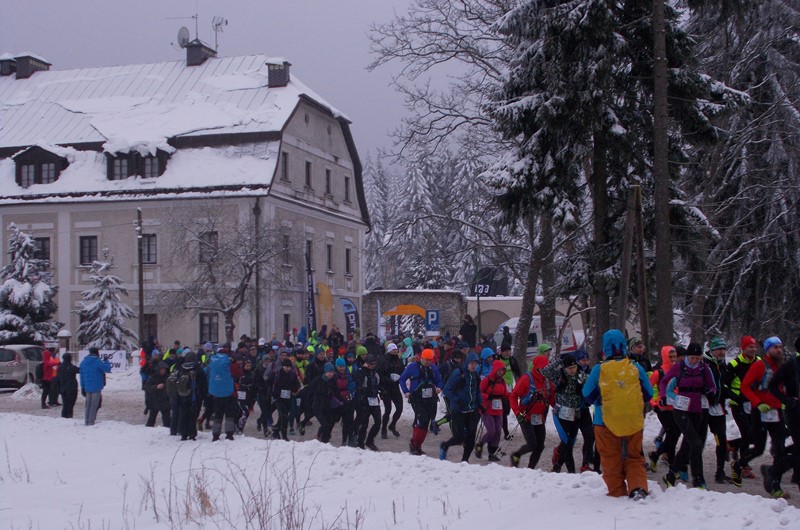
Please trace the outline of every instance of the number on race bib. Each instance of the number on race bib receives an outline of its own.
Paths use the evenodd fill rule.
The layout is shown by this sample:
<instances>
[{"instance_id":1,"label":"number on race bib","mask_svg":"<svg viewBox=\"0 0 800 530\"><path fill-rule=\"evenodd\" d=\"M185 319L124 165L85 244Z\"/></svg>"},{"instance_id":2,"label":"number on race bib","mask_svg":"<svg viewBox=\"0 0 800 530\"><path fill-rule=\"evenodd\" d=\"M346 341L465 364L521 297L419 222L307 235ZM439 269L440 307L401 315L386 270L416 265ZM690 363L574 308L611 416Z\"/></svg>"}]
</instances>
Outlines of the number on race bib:
<instances>
[{"instance_id":1,"label":"number on race bib","mask_svg":"<svg viewBox=\"0 0 800 530\"><path fill-rule=\"evenodd\" d=\"M674 409L681 411L688 411L689 406L690 402L690 398L688 396L676 395L673 401L673 405Z\"/></svg>"},{"instance_id":2,"label":"number on race bib","mask_svg":"<svg viewBox=\"0 0 800 530\"><path fill-rule=\"evenodd\" d=\"M238 391L237 394L239 400L246 400L246 392L244 391Z\"/></svg>"},{"instance_id":3,"label":"number on race bib","mask_svg":"<svg viewBox=\"0 0 800 530\"><path fill-rule=\"evenodd\" d=\"M395 373L391 373L390 377L393 382L398 382L400 379L400 375Z\"/></svg>"},{"instance_id":4,"label":"number on race bib","mask_svg":"<svg viewBox=\"0 0 800 530\"><path fill-rule=\"evenodd\" d=\"M558 412L558 418L568 421L574 421L575 417L575 409L570 407L560 406Z\"/></svg>"},{"instance_id":5,"label":"number on race bib","mask_svg":"<svg viewBox=\"0 0 800 530\"><path fill-rule=\"evenodd\" d=\"M501 410L503 409L502 400L500 399L493 399L491 403L491 406L492 410Z\"/></svg>"},{"instance_id":6,"label":"number on race bib","mask_svg":"<svg viewBox=\"0 0 800 530\"><path fill-rule=\"evenodd\" d=\"M709 402L707 396L703 395L701 397L701 408L704 409L709 409Z\"/></svg>"},{"instance_id":7,"label":"number on race bib","mask_svg":"<svg viewBox=\"0 0 800 530\"><path fill-rule=\"evenodd\" d=\"M761 412L761 421L767 423L776 423L780 421L779 412L777 409L771 409L767 412Z\"/></svg>"},{"instance_id":8,"label":"number on race bib","mask_svg":"<svg viewBox=\"0 0 800 530\"><path fill-rule=\"evenodd\" d=\"M725 412L720 404L716 404L718 405L714 405L710 406L708 410L710 415L716 417L725 415Z\"/></svg>"},{"instance_id":9,"label":"number on race bib","mask_svg":"<svg viewBox=\"0 0 800 530\"><path fill-rule=\"evenodd\" d=\"M530 417L530 421L531 425L542 425L543 423L543 416L540 414L531 414Z\"/></svg>"},{"instance_id":10,"label":"number on race bib","mask_svg":"<svg viewBox=\"0 0 800 530\"><path fill-rule=\"evenodd\" d=\"M423 399L433 398L433 388L423 388L422 391L421 395Z\"/></svg>"},{"instance_id":11,"label":"number on race bib","mask_svg":"<svg viewBox=\"0 0 800 530\"><path fill-rule=\"evenodd\" d=\"M280 398L284 399L288 399L291 398L291 390L287 389L285 389L280 391Z\"/></svg>"},{"instance_id":12,"label":"number on race bib","mask_svg":"<svg viewBox=\"0 0 800 530\"><path fill-rule=\"evenodd\" d=\"M750 402L748 401L743 404L743 409L744 413L749 414L751 413L752 407Z\"/></svg>"},{"instance_id":13,"label":"number on race bib","mask_svg":"<svg viewBox=\"0 0 800 530\"><path fill-rule=\"evenodd\" d=\"M368 397L368 405L372 407L380 405L379 404L379 399L376 397Z\"/></svg>"}]
</instances>

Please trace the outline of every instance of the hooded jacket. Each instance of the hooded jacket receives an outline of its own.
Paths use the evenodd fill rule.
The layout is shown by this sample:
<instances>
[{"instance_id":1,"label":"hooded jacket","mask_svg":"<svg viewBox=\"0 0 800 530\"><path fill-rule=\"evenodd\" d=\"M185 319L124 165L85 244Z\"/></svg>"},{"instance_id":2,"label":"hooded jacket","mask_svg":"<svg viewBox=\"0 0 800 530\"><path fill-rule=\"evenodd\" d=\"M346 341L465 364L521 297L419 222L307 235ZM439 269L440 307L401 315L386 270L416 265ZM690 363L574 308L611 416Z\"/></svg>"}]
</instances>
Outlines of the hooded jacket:
<instances>
[{"instance_id":1,"label":"hooded jacket","mask_svg":"<svg viewBox=\"0 0 800 530\"><path fill-rule=\"evenodd\" d=\"M170 407L170 401L166 390L169 373L167 364L161 361L158 368L149 376L145 386L145 390L150 400L151 408L159 411L169 409ZM166 370L164 374L161 374L160 367L162 367ZM158 385L164 385L159 389Z\"/></svg>"},{"instance_id":2,"label":"hooded jacket","mask_svg":"<svg viewBox=\"0 0 800 530\"><path fill-rule=\"evenodd\" d=\"M716 390L710 369L702 360L694 367L689 366L688 358L673 365L659 383L659 392L673 402L676 394L690 398L688 413L703 413L701 401L703 395L714 397Z\"/></svg>"},{"instance_id":3,"label":"hooded jacket","mask_svg":"<svg viewBox=\"0 0 800 530\"><path fill-rule=\"evenodd\" d=\"M493 350L489 348L484 348L481 352L481 362L480 369L481 377L483 378L487 377L491 373L493 366L493 361L489 363L488 358L496 356Z\"/></svg>"},{"instance_id":4,"label":"hooded jacket","mask_svg":"<svg viewBox=\"0 0 800 530\"><path fill-rule=\"evenodd\" d=\"M77 392L78 390L77 376L79 371L77 367L70 362L61 362L58 367L56 379L58 382L59 393L66 394L70 392Z\"/></svg>"},{"instance_id":5,"label":"hooded jacket","mask_svg":"<svg viewBox=\"0 0 800 530\"><path fill-rule=\"evenodd\" d=\"M631 361L626 357L627 349L624 335L618 330L610 330L603 334L603 350L605 361L594 366L583 388L582 393L586 402L595 405L595 411L592 424L604 426L602 408L602 397L599 387L601 372L608 363L628 362L636 368L644 403L653 397L653 388L648 379L645 371L639 364Z\"/></svg>"},{"instance_id":6,"label":"hooded jacket","mask_svg":"<svg viewBox=\"0 0 800 530\"><path fill-rule=\"evenodd\" d=\"M781 401L774 395L768 391L773 374L779 370L780 365L769 357L769 355L765 355L764 357L756 361L747 372L741 383L741 392L744 397L751 402L752 408L755 409L759 404L764 403L768 404L771 408L781 410Z\"/></svg>"},{"instance_id":7,"label":"hooded jacket","mask_svg":"<svg viewBox=\"0 0 800 530\"><path fill-rule=\"evenodd\" d=\"M554 399L551 385L541 373L542 369L547 366L548 362L547 356L541 355L533 358L533 367L532 372L523 375L517 381L510 395L510 405L513 412L516 416L523 412L526 421L530 421L532 413L540 415L544 418L549 410L549 405ZM535 391L538 394L538 398L532 400L526 405L521 402L530 393L531 379L532 378Z\"/></svg>"},{"instance_id":8,"label":"hooded jacket","mask_svg":"<svg viewBox=\"0 0 800 530\"><path fill-rule=\"evenodd\" d=\"M665 374L672 368L672 363L669 358L669 352L675 348L671 345L667 345L661 347L661 363L650 375L649 380L654 391L650 404L654 409L666 411L671 411L672 409L671 405L661 406L659 403L660 399L659 388L659 384L662 377Z\"/></svg>"},{"instance_id":9,"label":"hooded jacket","mask_svg":"<svg viewBox=\"0 0 800 530\"><path fill-rule=\"evenodd\" d=\"M482 379L480 383L481 396L483 401L486 415L493 416L501 416L503 413L503 401L508 399L508 391L504 377L499 372L505 369L505 363L499 360L495 360L492 365L491 371L488 376Z\"/></svg>"},{"instance_id":10,"label":"hooded jacket","mask_svg":"<svg viewBox=\"0 0 800 530\"><path fill-rule=\"evenodd\" d=\"M464 413L477 410L483 403L480 387L480 377L476 366L476 371L471 372L467 369L470 362L475 362L479 364L479 359L477 353L471 352L467 356L466 361L460 366L452 371L446 382L442 392L447 399L451 413Z\"/></svg>"},{"instance_id":11,"label":"hooded jacket","mask_svg":"<svg viewBox=\"0 0 800 530\"><path fill-rule=\"evenodd\" d=\"M555 389L555 403L561 406L579 410L583 402L583 398L581 393L583 384L588 376L578 368L573 376L569 376L566 372L560 360L548 365L542 369L542 375L550 381Z\"/></svg>"},{"instance_id":12,"label":"hooded jacket","mask_svg":"<svg viewBox=\"0 0 800 530\"><path fill-rule=\"evenodd\" d=\"M42 369L43 376L42 377L42 381L50 382L54 380L56 375L59 364L60 364L58 358L53 357L50 351L44 350L43 354Z\"/></svg>"},{"instance_id":13,"label":"hooded jacket","mask_svg":"<svg viewBox=\"0 0 800 530\"><path fill-rule=\"evenodd\" d=\"M105 373L111 373L111 364L107 361L99 359L99 356L90 354L81 361L80 366L80 381L81 389L88 393L100 392L105 387Z\"/></svg>"}]
</instances>

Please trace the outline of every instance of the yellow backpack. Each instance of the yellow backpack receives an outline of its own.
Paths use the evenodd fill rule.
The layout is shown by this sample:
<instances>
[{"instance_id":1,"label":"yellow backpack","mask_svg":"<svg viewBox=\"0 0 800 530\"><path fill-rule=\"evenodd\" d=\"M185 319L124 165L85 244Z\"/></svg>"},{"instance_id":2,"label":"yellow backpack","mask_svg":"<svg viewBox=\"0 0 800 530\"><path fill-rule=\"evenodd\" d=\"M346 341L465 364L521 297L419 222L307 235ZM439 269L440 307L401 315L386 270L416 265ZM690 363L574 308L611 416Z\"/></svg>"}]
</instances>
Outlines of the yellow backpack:
<instances>
[{"instance_id":1,"label":"yellow backpack","mask_svg":"<svg viewBox=\"0 0 800 530\"><path fill-rule=\"evenodd\" d=\"M601 364L598 386L602 400L602 415L604 424L616 436L629 436L643 429L644 425L643 408L643 397L639 379L639 372L636 364L628 358L618 361L612 359Z\"/></svg>"}]
</instances>

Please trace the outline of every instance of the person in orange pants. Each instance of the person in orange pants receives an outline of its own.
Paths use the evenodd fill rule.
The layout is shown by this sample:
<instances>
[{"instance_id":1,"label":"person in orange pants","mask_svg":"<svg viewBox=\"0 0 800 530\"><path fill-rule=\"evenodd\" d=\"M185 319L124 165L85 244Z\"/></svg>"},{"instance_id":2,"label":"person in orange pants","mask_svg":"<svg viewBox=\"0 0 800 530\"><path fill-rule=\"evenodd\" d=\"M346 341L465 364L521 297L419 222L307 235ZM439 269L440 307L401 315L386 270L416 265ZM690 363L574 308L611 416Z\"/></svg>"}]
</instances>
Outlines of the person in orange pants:
<instances>
[{"instance_id":1,"label":"person in orange pants","mask_svg":"<svg viewBox=\"0 0 800 530\"><path fill-rule=\"evenodd\" d=\"M605 361L595 366L584 385L582 392L586 402L595 405L594 424L595 441L603 466L603 478L607 486L609 496L618 497L628 496L635 500L642 500L648 495L647 478L642 447L644 419L641 413L644 403L652 399L653 389L642 367L627 358L627 345L623 332L613 329L604 333L602 342Z\"/></svg>"}]
</instances>

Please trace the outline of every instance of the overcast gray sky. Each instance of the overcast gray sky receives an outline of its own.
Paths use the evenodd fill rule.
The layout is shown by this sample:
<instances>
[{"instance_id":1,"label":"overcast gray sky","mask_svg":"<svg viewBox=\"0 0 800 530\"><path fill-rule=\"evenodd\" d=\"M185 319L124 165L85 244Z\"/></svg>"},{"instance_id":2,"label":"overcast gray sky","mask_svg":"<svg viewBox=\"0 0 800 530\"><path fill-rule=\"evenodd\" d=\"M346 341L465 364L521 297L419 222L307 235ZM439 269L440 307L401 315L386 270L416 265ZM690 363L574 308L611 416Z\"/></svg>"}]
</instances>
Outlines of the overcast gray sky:
<instances>
[{"instance_id":1,"label":"overcast gray sky","mask_svg":"<svg viewBox=\"0 0 800 530\"><path fill-rule=\"evenodd\" d=\"M229 20L219 37L219 56L261 54L284 57L292 64L292 73L351 119L353 131L361 157L391 143L388 135L398 124L404 113L401 96L388 86L392 72L386 66L371 74L365 70L371 59L367 36L370 22L389 22L395 13L405 13L410 0L97 0L0 0L0 53L34 52L48 60L57 69L148 63L183 59L185 53L175 45L178 29L185 24L195 36L193 14L199 13L199 38L213 46L214 40L210 22L215 15Z\"/></svg>"}]
</instances>

